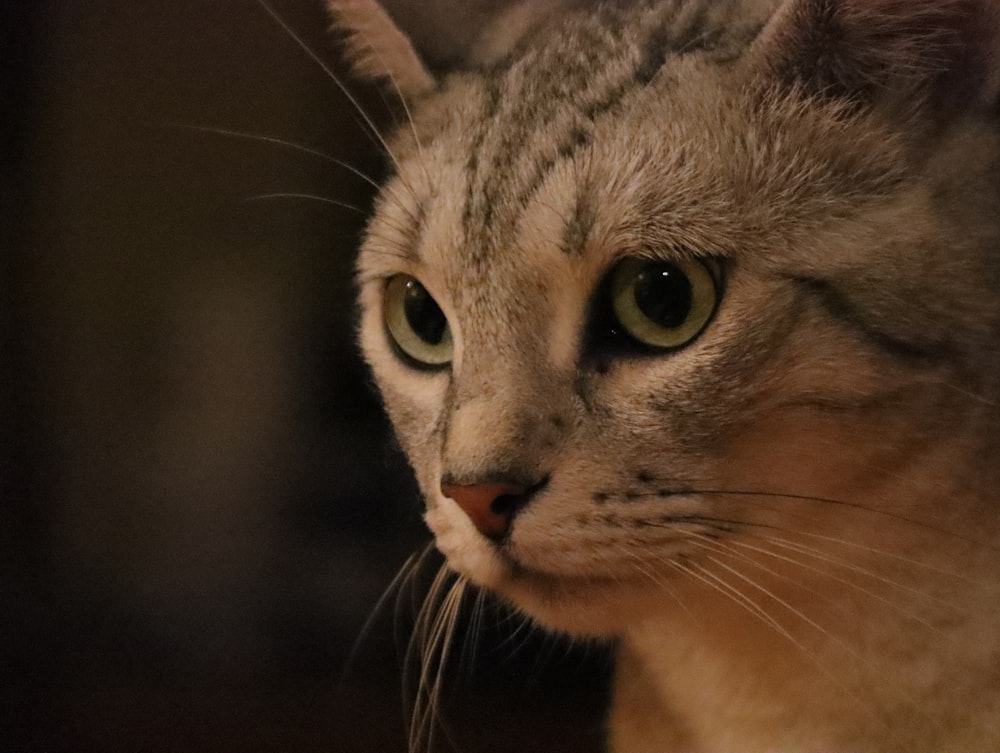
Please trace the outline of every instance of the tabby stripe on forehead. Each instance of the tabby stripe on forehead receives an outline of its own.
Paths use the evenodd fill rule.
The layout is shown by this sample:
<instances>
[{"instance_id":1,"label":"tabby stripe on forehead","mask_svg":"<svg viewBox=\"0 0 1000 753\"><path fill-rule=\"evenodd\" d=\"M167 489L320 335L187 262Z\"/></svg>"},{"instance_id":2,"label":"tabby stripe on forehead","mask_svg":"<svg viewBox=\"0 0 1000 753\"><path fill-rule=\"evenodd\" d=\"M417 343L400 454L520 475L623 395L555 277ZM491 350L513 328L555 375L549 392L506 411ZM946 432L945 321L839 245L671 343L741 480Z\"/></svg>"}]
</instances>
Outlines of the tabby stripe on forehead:
<instances>
[{"instance_id":1,"label":"tabby stripe on forehead","mask_svg":"<svg viewBox=\"0 0 1000 753\"><path fill-rule=\"evenodd\" d=\"M579 113L588 124L592 124L601 116L615 109L628 94L649 84L668 59L668 43L663 32L654 34L647 42L644 52L627 78L611 86L600 96L589 102L581 104L578 108ZM571 159L579 148L589 144L591 135L589 130L576 124L557 148L558 158L544 161L526 186L518 195L518 205L523 209L527 205L547 176L560 162ZM547 124L556 115L554 109L543 123Z\"/></svg>"},{"instance_id":2,"label":"tabby stripe on forehead","mask_svg":"<svg viewBox=\"0 0 1000 753\"><path fill-rule=\"evenodd\" d=\"M562 240L560 248L565 255L579 255L582 251L597 218L596 204L588 186L578 185L573 213L567 220L564 227Z\"/></svg>"},{"instance_id":3,"label":"tabby stripe on forehead","mask_svg":"<svg viewBox=\"0 0 1000 753\"><path fill-rule=\"evenodd\" d=\"M554 107L548 109L541 118L533 120L529 117L520 118L520 128L509 130L494 154L489 167L483 174L489 177L489 182L481 186L479 180L482 163L476 151L472 152L467 163L466 203L463 212L463 229L467 239L472 235L473 218L478 217L478 229L481 235L479 246L490 246L497 241L496 228L492 227L496 208L513 187L517 159L531 144L530 134L549 128L556 117L567 115L565 111ZM578 117L569 117L575 122L555 149L555 153L541 159L524 185L516 192L511 209L519 212L525 209L551 172L560 164L573 158L579 148L589 145L591 138L590 129L580 122L591 124L596 118L614 109L628 93L638 88L636 79L631 74L629 79L610 86L591 101L582 103L576 110ZM476 135L472 148L480 150L487 134L484 126ZM513 220L514 212L508 219Z\"/></svg>"},{"instance_id":4,"label":"tabby stripe on forehead","mask_svg":"<svg viewBox=\"0 0 1000 753\"><path fill-rule=\"evenodd\" d=\"M513 230L517 217L527 207L551 173L591 141L592 126L598 118L616 109L626 97L648 85L672 56L709 51L718 43L717 34L706 33L707 6L701 5L677 27L662 22L649 33L624 76L601 91L592 91L591 84L602 64L606 68L622 61L609 53L619 48L624 32L615 13L606 18L605 37L584 47L585 58L565 67L542 87L526 92L509 85L510 67L496 73L485 80L485 105L466 165L466 188L462 219L463 233L476 258L485 258L490 249L502 247ZM566 253L578 252L585 241L594 217L593 198L579 194L572 218L567 219L562 246ZM556 119L567 119L566 133L554 150L537 155L527 180L518 181L517 168L527 150L538 144L533 135L550 130ZM499 143L489 156L481 153L492 129L504 128ZM573 106L563 94L574 89L587 99Z\"/></svg>"},{"instance_id":5,"label":"tabby stripe on forehead","mask_svg":"<svg viewBox=\"0 0 1000 753\"><path fill-rule=\"evenodd\" d=\"M529 180L516 196L516 205L523 210L530 202L550 173L561 163L572 159L578 149L589 144L591 137L590 130L576 124L557 147L555 156L548 157L539 164ZM583 105L577 111L589 125L602 115L614 109L628 93L638 88L633 80L629 79L610 88L602 98ZM551 121L551 116L543 123L542 128Z\"/></svg>"},{"instance_id":6,"label":"tabby stripe on forehead","mask_svg":"<svg viewBox=\"0 0 1000 753\"><path fill-rule=\"evenodd\" d=\"M401 229L403 232L403 247L404 253L415 260L419 258L418 251L424 227L427 211L426 200L420 200L417 204L415 211L406 213L407 224Z\"/></svg>"},{"instance_id":7,"label":"tabby stripe on forehead","mask_svg":"<svg viewBox=\"0 0 1000 753\"><path fill-rule=\"evenodd\" d=\"M606 50L617 48L621 41L613 29L603 29L614 38L597 40L584 48L585 58L574 58L571 65L565 65L559 75L549 78L542 87L529 91L508 87L501 93L501 86L511 82L498 77L486 79L487 108L472 144L472 152L467 163L466 203L463 212L463 229L468 240L472 241L474 220L480 237L473 242L474 247L491 247L499 241L493 223L497 207L514 192L514 203L503 202L508 208L503 219L513 223L516 213L526 205L546 175L556 164L555 156L544 161L529 180L526 188L516 192L515 182L517 160L532 144L532 136L551 127L552 121L567 113L564 91L571 90L586 92L595 73L606 60ZM613 106L629 89L619 83L608 92L598 93L597 101L581 109L588 120ZM486 162L480 153L491 128L504 127L500 142ZM580 128L573 128L568 141L557 150L568 158L581 142L588 138ZM503 102L510 103L508 111L502 114L500 108Z\"/></svg>"},{"instance_id":8,"label":"tabby stripe on forehead","mask_svg":"<svg viewBox=\"0 0 1000 753\"><path fill-rule=\"evenodd\" d=\"M502 98L499 78L489 77L484 80L484 102L483 113L479 121L479 126L473 138L465 168L466 176L466 189L462 217L463 236L469 238L475 213L473 212L476 184L479 173L480 161L479 154L482 148L491 125L499 110Z\"/></svg>"}]
</instances>

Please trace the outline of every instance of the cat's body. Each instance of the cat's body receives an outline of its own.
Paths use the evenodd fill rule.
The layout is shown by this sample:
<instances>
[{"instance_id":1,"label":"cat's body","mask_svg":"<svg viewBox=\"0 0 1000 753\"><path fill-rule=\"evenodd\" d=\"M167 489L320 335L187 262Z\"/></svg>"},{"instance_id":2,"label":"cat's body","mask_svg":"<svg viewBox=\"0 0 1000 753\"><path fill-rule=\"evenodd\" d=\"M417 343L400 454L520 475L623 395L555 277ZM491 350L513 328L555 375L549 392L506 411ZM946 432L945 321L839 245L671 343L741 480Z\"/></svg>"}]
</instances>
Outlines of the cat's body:
<instances>
[{"instance_id":1,"label":"cat's body","mask_svg":"<svg viewBox=\"0 0 1000 753\"><path fill-rule=\"evenodd\" d=\"M984 750L1000 748L1000 105L1000 12L986 0L818 0L624 3L558 14L546 4L516 6L476 48L478 62L437 82L383 12L369 0L330 0L361 73L391 76L413 116L388 145L396 168L383 191L359 261L365 352L427 501L427 520L452 569L506 599L545 626L579 635L618 637L620 650L609 736L615 751L778 750Z\"/></svg>"}]
</instances>

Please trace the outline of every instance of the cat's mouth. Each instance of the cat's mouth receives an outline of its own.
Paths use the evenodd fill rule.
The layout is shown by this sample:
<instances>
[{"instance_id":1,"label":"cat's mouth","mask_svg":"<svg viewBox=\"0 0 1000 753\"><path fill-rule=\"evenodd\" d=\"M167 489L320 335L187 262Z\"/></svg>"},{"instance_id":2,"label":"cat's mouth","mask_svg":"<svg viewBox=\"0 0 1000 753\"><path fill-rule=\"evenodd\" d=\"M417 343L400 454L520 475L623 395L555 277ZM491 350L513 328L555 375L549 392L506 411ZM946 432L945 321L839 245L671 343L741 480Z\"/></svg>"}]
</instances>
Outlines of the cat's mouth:
<instances>
[{"instance_id":1,"label":"cat's mouth","mask_svg":"<svg viewBox=\"0 0 1000 753\"><path fill-rule=\"evenodd\" d=\"M532 585L545 589L574 585L581 587L621 580L606 574L596 573L588 568L562 569L534 551L534 542L526 544L518 534L522 521L513 518L511 527L500 535L492 535L480 529L475 533L469 529L470 519L451 498L441 498L429 508L424 518L434 533L437 547L445 556L450 567L480 586L503 592L510 584Z\"/></svg>"},{"instance_id":2,"label":"cat's mouth","mask_svg":"<svg viewBox=\"0 0 1000 753\"><path fill-rule=\"evenodd\" d=\"M562 572L545 569L528 563L519 558L516 554L501 547L500 555L509 568L509 576L511 580L552 586L584 588L589 586L594 587L604 587L614 584L623 584L623 578L619 576L581 572Z\"/></svg>"},{"instance_id":3,"label":"cat's mouth","mask_svg":"<svg viewBox=\"0 0 1000 753\"><path fill-rule=\"evenodd\" d=\"M682 489L659 489L655 492L631 495L627 509L581 511L575 499L568 500L564 494L552 494L548 478L516 495L497 484L475 490L481 497L477 499L446 484L427 509L426 520L451 567L481 586L496 588L508 581L599 585L649 579L649 565L633 552L636 540L655 547L660 559L695 557L708 540L733 533L734 521L708 515L699 496ZM670 510L663 509L666 496L673 503Z\"/></svg>"},{"instance_id":4,"label":"cat's mouth","mask_svg":"<svg viewBox=\"0 0 1000 753\"><path fill-rule=\"evenodd\" d=\"M490 554L490 566L485 568L473 566L464 556L454 557L446 552L450 567L465 575L473 584L493 592L542 625L552 629L572 632L577 635L604 638L617 633L623 627L622 615L629 615L629 619L640 619L645 616L649 583L648 576L601 573L584 569L574 572L550 570L525 561L508 543L484 542Z\"/></svg>"}]
</instances>

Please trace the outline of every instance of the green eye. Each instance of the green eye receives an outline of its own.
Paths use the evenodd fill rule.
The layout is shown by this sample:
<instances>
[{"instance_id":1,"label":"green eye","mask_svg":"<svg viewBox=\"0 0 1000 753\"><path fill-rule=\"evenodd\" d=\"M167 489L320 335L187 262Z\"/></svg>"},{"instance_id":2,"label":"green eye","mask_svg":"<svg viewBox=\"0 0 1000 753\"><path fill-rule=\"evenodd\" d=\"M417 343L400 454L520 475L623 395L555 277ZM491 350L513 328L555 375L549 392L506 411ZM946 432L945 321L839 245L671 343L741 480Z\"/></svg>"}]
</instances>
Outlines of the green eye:
<instances>
[{"instance_id":1,"label":"green eye","mask_svg":"<svg viewBox=\"0 0 1000 753\"><path fill-rule=\"evenodd\" d=\"M653 348L674 349L684 346L700 334L714 313L718 298L714 276L702 261L691 259L672 262L627 257L613 270L610 285L610 293L613 312L618 323L636 340Z\"/></svg>"},{"instance_id":2,"label":"green eye","mask_svg":"<svg viewBox=\"0 0 1000 753\"><path fill-rule=\"evenodd\" d=\"M450 329L446 318L438 305L419 281L409 275L399 274L389 279L385 292L383 309L385 326L393 341L404 354L422 366L439 367L448 364L452 357L452 343Z\"/></svg>"}]
</instances>

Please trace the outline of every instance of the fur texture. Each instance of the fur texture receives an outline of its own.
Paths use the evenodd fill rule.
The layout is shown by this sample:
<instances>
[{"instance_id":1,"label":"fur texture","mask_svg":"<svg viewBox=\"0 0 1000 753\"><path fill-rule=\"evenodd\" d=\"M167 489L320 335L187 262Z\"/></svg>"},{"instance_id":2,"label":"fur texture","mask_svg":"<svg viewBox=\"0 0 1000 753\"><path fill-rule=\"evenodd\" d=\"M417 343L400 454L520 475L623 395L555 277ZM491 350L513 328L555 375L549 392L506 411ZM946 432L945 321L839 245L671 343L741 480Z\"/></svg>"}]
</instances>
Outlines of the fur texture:
<instances>
[{"instance_id":1,"label":"fur texture","mask_svg":"<svg viewBox=\"0 0 1000 753\"><path fill-rule=\"evenodd\" d=\"M427 520L450 567L554 630L619 638L621 650L609 735L615 751L989 750L1000 747L1000 470L1000 115L997 5L985 0L816 0L754 1L664 0L532 14L524 3L490 32L489 64L468 64L429 87L398 81L414 116L390 144L396 170L382 192L360 256L361 342L427 501ZM625 257L706 264L718 278L718 308L705 330L679 350L614 347L598 333L607 279ZM386 323L387 282L403 274L419 281L447 317L453 351L445 368L417 368L401 354ZM473 487L500 482L530 488L503 538L484 536L442 487ZM382 60L408 60L410 46L388 30ZM367 57L360 72L401 78L396 64L377 72ZM357 34L364 22L340 12L338 18Z\"/></svg>"}]
</instances>

